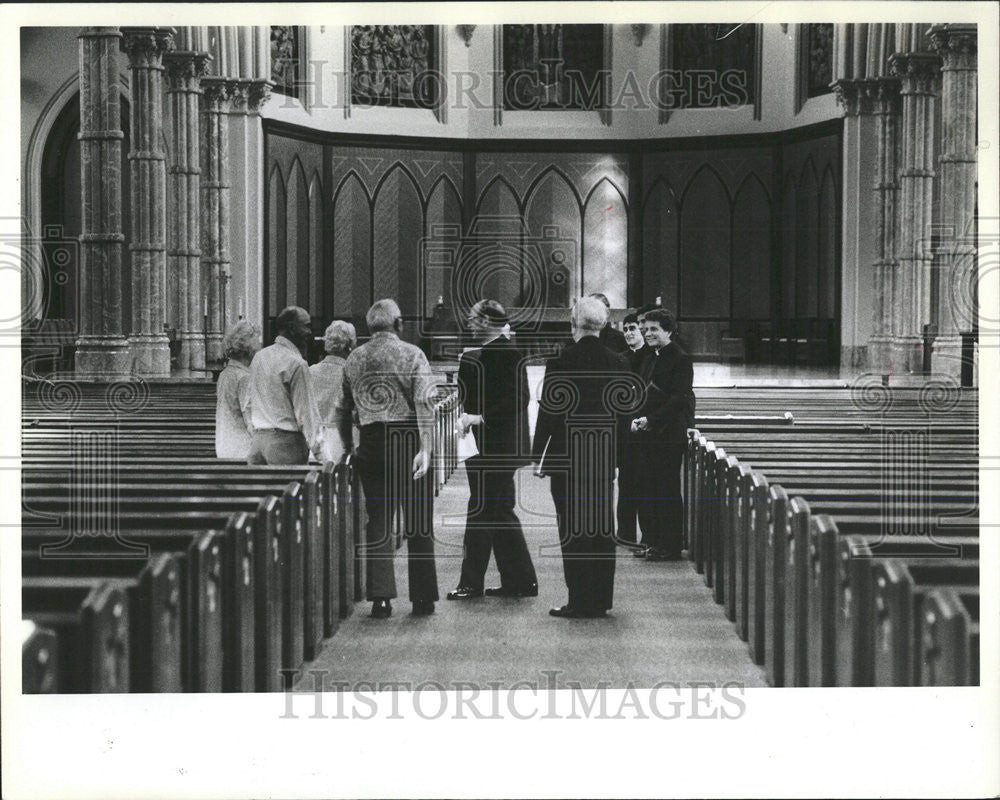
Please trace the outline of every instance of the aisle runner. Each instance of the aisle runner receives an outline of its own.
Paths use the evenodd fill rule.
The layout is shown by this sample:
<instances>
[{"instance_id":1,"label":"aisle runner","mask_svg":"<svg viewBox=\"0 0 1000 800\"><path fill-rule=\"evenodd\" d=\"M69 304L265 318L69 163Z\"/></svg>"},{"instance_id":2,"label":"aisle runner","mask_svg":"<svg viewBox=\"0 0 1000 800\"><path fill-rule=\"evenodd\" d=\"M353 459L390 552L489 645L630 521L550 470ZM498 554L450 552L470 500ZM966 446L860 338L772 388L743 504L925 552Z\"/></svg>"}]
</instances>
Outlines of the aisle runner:
<instances>
[{"instance_id":1,"label":"aisle runner","mask_svg":"<svg viewBox=\"0 0 1000 800\"><path fill-rule=\"evenodd\" d=\"M523 680L547 686L547 671L556 670L560 684L575 681L590 688L605 680L611 687L650 686L660 681L725 683L734 681L748 687L765 686L763 671L750 661L747 650L689 562L646 563L619 549L613 611L604 620L564 620L548 617L548 608L565 603L566 597L553 510L547 483L523 468L516 476L521 506L518 511L539 577L539 597L520 599L481 598L469 601L446 601L443 596L458 583L468 486L464 470L460 468L445 486L435 505L439 589L442 598L433 617L410 617L404 549L397 553L396 570L400 597L393 601L393 616L386 621L368 618L370 603L359 603L315 662L307 665L297 688L312 689L311 668L325 671L325 686L404 681L414 686L424 681L476 683L484 688L497 682L506 687ZM486 586L500 585L495 566L491 563Z\"/></svg>"}]
</instances>

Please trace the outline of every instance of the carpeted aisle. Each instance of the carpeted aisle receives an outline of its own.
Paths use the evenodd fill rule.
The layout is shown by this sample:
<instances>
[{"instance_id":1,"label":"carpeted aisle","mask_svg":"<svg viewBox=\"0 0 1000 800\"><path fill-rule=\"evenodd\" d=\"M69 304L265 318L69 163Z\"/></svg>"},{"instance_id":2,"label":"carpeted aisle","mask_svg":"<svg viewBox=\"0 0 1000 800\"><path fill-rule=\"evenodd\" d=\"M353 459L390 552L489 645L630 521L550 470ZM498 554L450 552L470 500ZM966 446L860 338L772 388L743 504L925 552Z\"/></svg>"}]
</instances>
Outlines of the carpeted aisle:
<instances>
[{"instance_id":1,"label":"carpeted aisle","mask_svg":"<svg viewBox=\"0 0 1000 800\"><path fill-rule=\"evenodd\" d=\"M539 578L539 597L524 599L483 598L448 602L443 596L458 583L468 488L463 468L458 469L436 500L437 569L441 598L432 617L411 617L406 584L405 549L397 551L396 570L400 597L393 602L393 616L387 620L370 619L368 602L359 603L315 661L306 665L297 687L307 691L315 685L308 670L323 670L325 688L351 687L359 683L407 682L409 689L429 680L450 686L458 682L506 688L521 680L551 686L549 671L556 671L558 685L576 682L587 688L599 685L649 687L659 682L736 682L748 687L765 685L763 671L751 662L747 650L689 562L647 563L620 549L616 571L614 608L605 620L565 620L548 617L548 608L565 602L565 588L548 480L535 478L526 467L517 474L521 519ZM500 584L492 561L486 586Z\"/></svg>"}]
</instances>

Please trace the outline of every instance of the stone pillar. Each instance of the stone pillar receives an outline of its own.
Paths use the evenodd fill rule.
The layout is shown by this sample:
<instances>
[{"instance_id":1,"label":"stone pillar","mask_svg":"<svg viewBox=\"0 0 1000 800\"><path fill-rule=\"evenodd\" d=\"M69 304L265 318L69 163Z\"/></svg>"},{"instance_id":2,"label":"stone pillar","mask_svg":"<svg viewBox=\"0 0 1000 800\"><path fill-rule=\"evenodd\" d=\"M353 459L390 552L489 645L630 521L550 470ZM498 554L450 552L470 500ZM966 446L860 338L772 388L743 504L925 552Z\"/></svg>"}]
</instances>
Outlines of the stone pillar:
<instances>
[{"instance_id":1,"label":"stone pillar","mask_svg":"<svg viewBox=\"0 0 1000 800\"><path fill-rule=\"evenodd\" d=\"M231 194L231 224L232 276L228 309L229 322L235 321L240 316L263 328L262 306L264 271L263 246L264 200L263 132L259 110L270 96L272 85L270 81L255 79L246 83L247 94L245 104L235 105L230 116L230 165L233 188Z\"/></svg>"},{"instance_id":2,"label":"stone pillar","mask_svg":"<svg viewBox=\"0 0 1000 800\"><path fill-rule=\"evenodd\" d=\"M898 78L884 77L872 81L871 88L877 131L876 165L874 170L876 253L872 271L872 332L868 344L869 371L887 376L892 370L892 344L895 332L896 281L898 268L896 257L898 225L898 186L900 96Z\"/></svg>"},{"instance_id":3,"label":"stone pillar","mask_svg":"<svg viewBox=\"0 0 1000 800\"><path fill-rule=\"evenodd\" d=\"M942 154L940 158L940 185L942 197L940 219L944 236L939 253L938 333L932 355L932 372L946 374L960 381L961 375L961 331L972 331L976 318L976 308L969 305L973 292L967 291L976 269L975 219L977 171L977 33L975 24L944 24L931 27L932 44L942 58Z\"/></svg>"},{"instance_id":4,"label":"stone pillar","mask_svg":"<svg viewBox=\"0 0 1000 800\"><path fill-rule=\"evenodd\" d=\"M205 317L206 363L219 363L222 359L222 344L227 287L230 275L229 232L229 146L228 115L232 94L239 89L239 83L231 79L213 76L204 78L201 82L203 88L201 117L202 165L202 288L204 301L202 311Z\"/></svg>"},{"instance_id":5,"label":"stone pillar","mask_svg":"<svg viewBox=\"0 0 1000 800\"><path fill-rule=\"evenodd\" d=\"M120 83L117 54L121 33L114 27L88 27L79 35L80 126L82 214L80 272L81 287L80 308L80 335L76 343L75 370L82 376L93 376L109 380L128 375L131 370L131 348L125 335L122 314L122 253L123 249L121 151L124 136L120 123Z\"/></svg>"},{"instance_id":6,"label":"stone pillar","mask_svg":"<svg viewBox=\"0 0 1000 800\"><path fill-rule=\"evenodd\" d=\"M894 304L894 334L892 346L892 370L893 374L914 375L923 371L923 326L931 321L930 303L933 257L930 241L933 215L935 89L939 74L940 57L930 53L914 52L893 55L890 60L891 72L900 78L902 100L900 186L900 225L897 242L897 262Z\"/></svg>"},{"instance_id":7,"label":"stone pillar","mask_svg":"<svg viewBox=\"0 0 1000 800\"><path fill-rule=\"evenodd\" d=\"M174 279L167 284L176 287L176 297L173 301L176 306L179 348L177 366L181 370L203 370L205 366L205 336L202 309L201 246L201 156L199 105L201 93L200 78L205 75L210 56L205 52L175 51L164 55L168 82L167 92L172 126L170 131L171 157L168 167L170 196L167 267Z\"/></svg>"},{"instance_id":8,"label":"stone pillar","mask_svg":"<svg viewBox=\"0 0 1000 800\"><path fill-rule=\"evenodd\" d=\"M131 185L130 204L133 240L130 246L132 271L132 329L130 337L136 373L148 376L170 376L169 343L164 330L166 253L166 191L165 154L162 148L163 128L163 54L173 46L171 28L124 28L121 48L129 56L132 101L130 106L131 150L129 154Z\"/></svg>"},{"instance_id":9,"label":"stone pillar","mask_svg":"<svg viewBox=\"0 0 1000 800\"><path fill-rule=\"evenodd\" d=\"M876 81L843 79L833 84L838 101L845 109L843 145L843 175L841 303L841 366L862 372L868 365L867 348L874 318L872 265L877 259L878 241L871 221L877 217L878 198L872 190L872 176L877 171L877 118L873 115Z\"/></svg>"}]
</instances>

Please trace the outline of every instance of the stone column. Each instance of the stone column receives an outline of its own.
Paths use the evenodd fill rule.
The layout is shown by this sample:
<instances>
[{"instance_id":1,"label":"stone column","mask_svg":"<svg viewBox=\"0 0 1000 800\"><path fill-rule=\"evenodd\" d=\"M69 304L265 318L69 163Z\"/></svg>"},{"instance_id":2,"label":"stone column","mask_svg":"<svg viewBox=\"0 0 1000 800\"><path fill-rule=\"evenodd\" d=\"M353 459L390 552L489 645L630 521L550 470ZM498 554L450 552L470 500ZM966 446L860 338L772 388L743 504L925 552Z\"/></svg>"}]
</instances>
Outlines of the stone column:
<instances>
[{"instance_id":1,"label":"stone column","mask_svg":"<svg viewBox=\"0 0 1000 800\"><path fill-rule=\"evenodd\" d=\"M82 376L93 376L109 380L128 375L131 370L131 348L125 335L122 314L122 255L124 236L122 227L121 168L121 149L124 136L120 123L120 83L117 54L121 33L114 27L88 27L79 35L80 126L82 214L80 272L81 287L80 308L80 335L76 343L75 370Z\"/></svg>"},{"instance_id":2,"label":"stone column","mask_svg":"<svg viewBox=\"0 0 1000 800\"><path fill-rule=\"evenodd\" d=\"M833 84L838 101L845 109L843 145L843 176L841 306L841 365L852 370L867 369L867 347L872 330L873 315L872 265L877 259L878 240L871 222L877 215L877 196L873 193L871 176L875 173L878 133L876 119L873 115L874 101L873 91L875 81L843 79Z\"/></svg>"},{"instance_id":3,"label":"stone column","mask_svg":"<svg viewBox=\"0 0 1000 800\"><path fill-rule=\"evenodd\" d=\"M231 225L232 275L228 308L229 322L235 321L242 314L245 319L262 327L263 267L264 182L263 137L260 109L270 96L272 82L255 79L246 83L247 94L246 103L234 108L230 118L230 165L233 187L231 194Z\"/></svg>"},{"instance_id":4,"label":"stone column","mask_svg":"<svg viewBox=\"0 0 1000 800\"><path fill-rule=\"evenodd\" d=\"M170 376L169 342L164 331L166 251L166 193L165 154L162 148L163 126L163 54L173 46L171 28L124 28L121 48L129 56L132 101L130 106L131 150L129 154L131 185L130 204L133 240L130 246L132 271L132 329L130 337L136 373L149 376Z\"/></svg>"},{"instance_id":5,"label":"stone column","mask_svg":"<svg viewBox=\"0 0 1000 800\"><path fill-rule=\"evenodd\" d=\"M892 346L892 373L918 375L923 369L923 326L931 321L930 299L933 258L930 239L933 213L935 89L939 74L940 57L931 53L915 52L893 55L890 60L891 72L900 78L902 100L900 186L900 226L898 234L894 308L894 336Z\"/></svg>"},{"instance_id":6,"label":"stone column","mask_svg":"<svg viewBox=\"0 0 1000 800\"><path fill-rule=\"evenodd\" d=\"M961 374L961 332L973 330L977 309L969 303L974 293L967 291L976 269L975 219L977 170L977 33L975 24L944 24L932 26L931 33L933 46L942 58L942 154L940 158L940 185L942 197L940 216L944 237L938 254L939 278L938 332L932 355L932 371L949 375L959 381Z\"/></svg>"},{"instance_id":7,"label":"stone column","mask_svg":"<svg viewBox=\"0 0 1000 800\"><path fill-rule=\"evenodd\" d=\"M174 278L168 285L175 285L179 347L177 367L184 370L203 370L205 366L205 336L202 309L201 246L201 156L199 105L201 93L200 78L205 75L210 57L206 52L174 51L164 55L168 82L167 94L171 115L172 127L170 131L171 158L168 166L171 216L168 231L167 269Z\"/></svg>"},{"instance_id":8,"label":"stone column","mask_svg":"<svg viewBox=\"0 0 1000 800\"><path fill-rule=\"evenodd\" d=\"M230 276L229 231L229 147L228 114L233 93L239 91L239 83L231 79L212 76L202 79L201 139L202 143L202 214L202 288L204 301L202 311L205 317L206 363L219 363L222 359L222 344L227 286Z\"/></svg>"},{"instance_id":9,"label":"stone column","mask_svg":"<svg viewBox=\"0 0 1000 800\"><path fill-rule=\"evenodd\" d=\"M874 172L876 243L876 255L872 271L872 332L868 344L869 370L878 374L887 375L892 371L892 344L895 332L896 283L898 264L896 259L898 224L898 186L900 96L898 78L884 77L870 82L877 128L876 166Z\"/></svg>"}]
</instances>

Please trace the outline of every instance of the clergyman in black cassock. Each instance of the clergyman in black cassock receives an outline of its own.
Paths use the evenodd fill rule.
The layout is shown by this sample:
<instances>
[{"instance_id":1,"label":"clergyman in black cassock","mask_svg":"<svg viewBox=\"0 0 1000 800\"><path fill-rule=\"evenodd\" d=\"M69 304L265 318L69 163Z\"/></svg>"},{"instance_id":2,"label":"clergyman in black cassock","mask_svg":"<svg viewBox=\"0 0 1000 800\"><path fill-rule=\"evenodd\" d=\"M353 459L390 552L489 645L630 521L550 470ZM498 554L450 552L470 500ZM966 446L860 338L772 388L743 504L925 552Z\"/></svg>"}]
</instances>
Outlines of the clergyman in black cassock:
<instances>
[{"instance_id":1,"label":"clergyman in black cassock","mask_svg":"<svg viewBox=\"0 0 1000 800\"><path fill-rule=\"evenodd\" d=\"M613 483L624 434L624 414L637 408L640 394L624 357L607 350L597 337L607 318L606 308L595 298L581 298L572 312L574 344L566 346L561 355L548 363L539 402L539 411L531 455L541 473L550 477L550 488L556 512L568 597L566 605L549 611L556 617L601 617L612 607L616 549L614 537Z\"/></svg>"}]
</instances>

